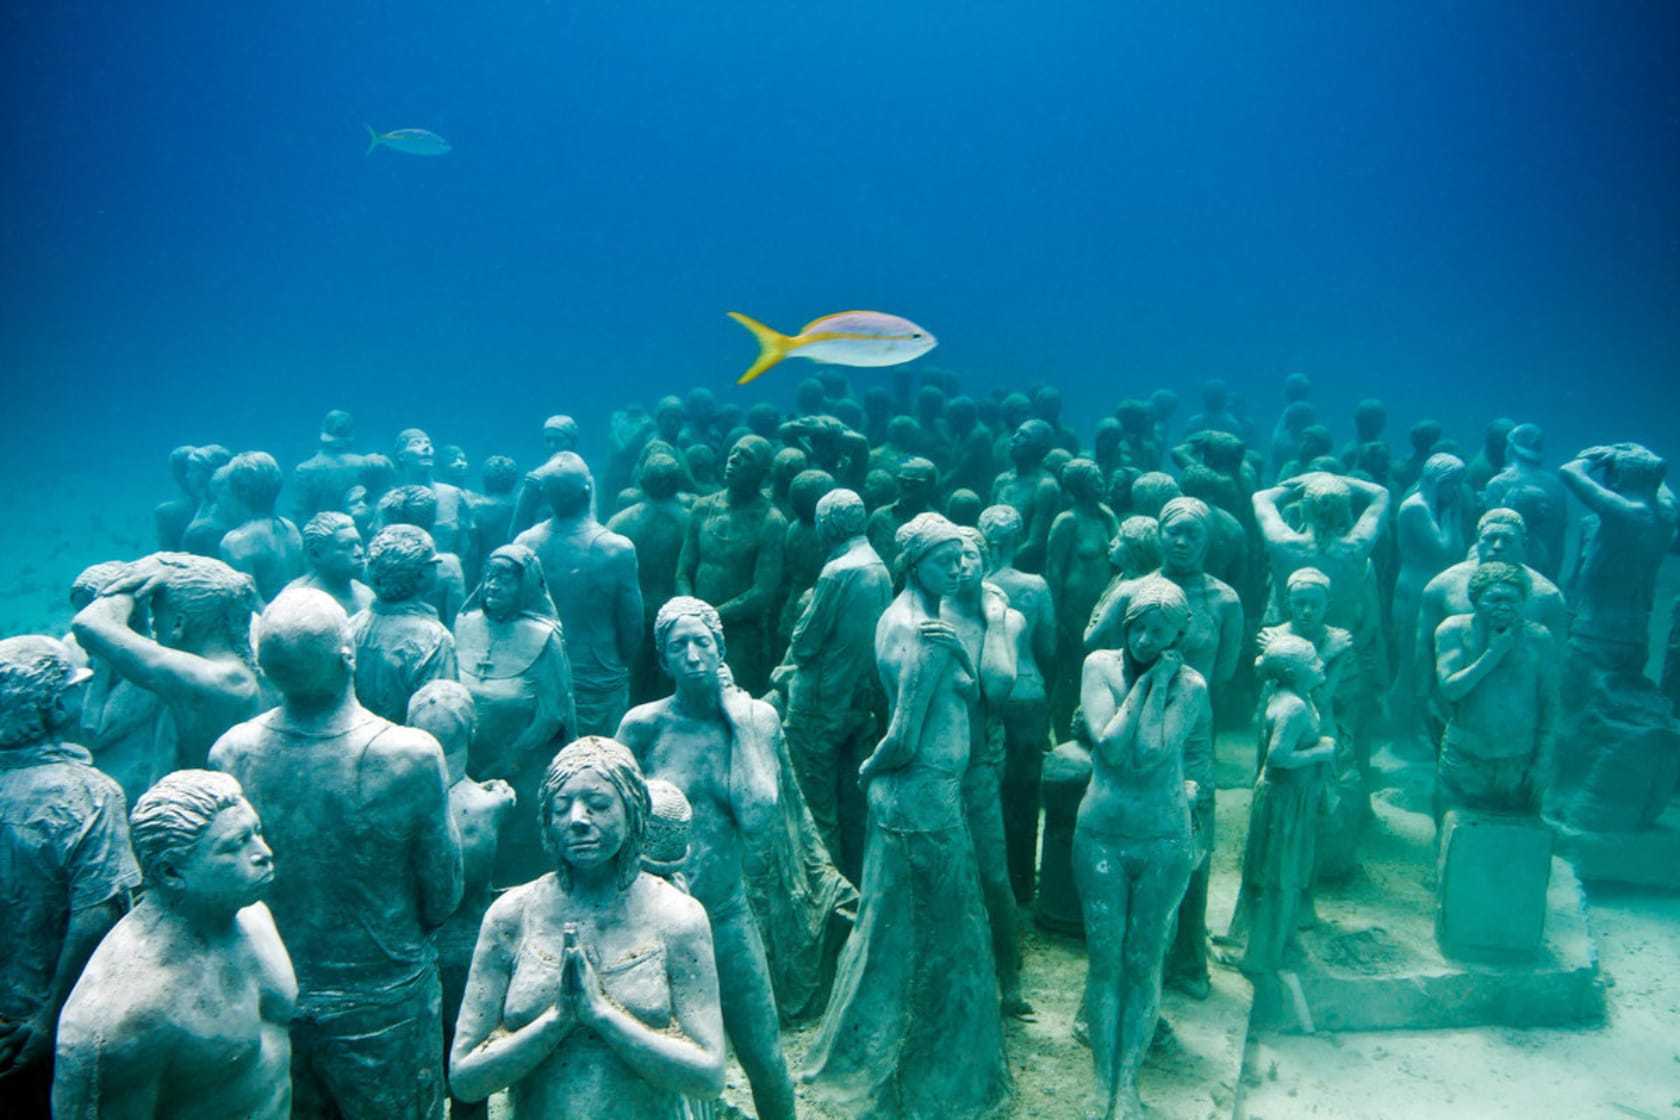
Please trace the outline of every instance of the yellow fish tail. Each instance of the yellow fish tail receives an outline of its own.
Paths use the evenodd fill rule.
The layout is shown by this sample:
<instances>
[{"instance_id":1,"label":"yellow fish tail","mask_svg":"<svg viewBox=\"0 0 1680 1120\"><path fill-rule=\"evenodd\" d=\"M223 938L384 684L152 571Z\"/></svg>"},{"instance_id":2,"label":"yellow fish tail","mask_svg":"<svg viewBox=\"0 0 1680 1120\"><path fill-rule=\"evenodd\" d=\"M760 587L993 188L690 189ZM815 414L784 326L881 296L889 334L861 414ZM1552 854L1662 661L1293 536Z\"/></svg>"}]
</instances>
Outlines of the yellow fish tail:
<instances>
[{"instance_id":1,"label":"yellow fish tail","mask_svg":"<svg viewBox=\"0 0 1680 1120\"><path fill-rule=\"evenodd\" d=\"M727 315L751 332L759 343L760 351L758 359L737 380L737 385L744 385L754 380L787 357L794 347L795 340L742 313L731 311Z\"/></svg>"}]
</instances>

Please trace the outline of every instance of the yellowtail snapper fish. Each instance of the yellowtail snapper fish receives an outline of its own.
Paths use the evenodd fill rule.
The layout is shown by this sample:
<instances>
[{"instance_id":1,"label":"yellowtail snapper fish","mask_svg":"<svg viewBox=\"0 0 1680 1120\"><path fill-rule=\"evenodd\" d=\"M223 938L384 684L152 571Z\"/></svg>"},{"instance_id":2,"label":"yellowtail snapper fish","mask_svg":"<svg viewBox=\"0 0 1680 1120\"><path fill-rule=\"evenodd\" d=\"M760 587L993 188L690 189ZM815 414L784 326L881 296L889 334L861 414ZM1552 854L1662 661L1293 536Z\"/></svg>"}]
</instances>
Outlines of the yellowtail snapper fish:
<instances>
[{"instance_id":1,"label":"yellowtail snapper fish","mask_svg":"<svg viewBox=\"0 0 1680 1120\"><path fill-rule=\"evenodd\" d=\"M396 129L380 134L370 126L365 125L371 140L365 154L371 155L374 150L382 146L407 154L422 156L440 156L451 151L451 145L440 136L426 129L412 128Z\"/></svg>"},{"instance_id":2,"label":"yellowtail snapper fish","mask_svg":"<svg viewBox=\"0 0 1680 1120\"><path fill-rule=\"evenodd\" d=\"M798 357L831 364L858 367L887 367L908 362L932 350L938 343L932 334L905 318L875 311L852 310L824 316L805 325L796 336L785 335L742 313L731 311L727 314L753 334L761 347L759 358L736 381L740 386L750 382L787 357Z\"/></svg>"}]
</instances>

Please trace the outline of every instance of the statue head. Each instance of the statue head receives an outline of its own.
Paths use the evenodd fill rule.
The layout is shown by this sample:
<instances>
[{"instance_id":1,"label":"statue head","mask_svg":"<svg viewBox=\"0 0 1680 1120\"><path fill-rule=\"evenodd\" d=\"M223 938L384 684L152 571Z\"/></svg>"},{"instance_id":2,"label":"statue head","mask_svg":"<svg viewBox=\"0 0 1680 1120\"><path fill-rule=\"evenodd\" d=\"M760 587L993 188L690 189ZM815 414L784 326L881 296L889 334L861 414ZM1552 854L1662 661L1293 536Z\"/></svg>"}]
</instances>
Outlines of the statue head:
<instances>
[{"instance_id":1,"label":"statue head","mask_svg":"<svg viewBox=\"0 0 1680 1120\"><path fill-rule=\"evenodd\" d=\"M1544 432L1539 426L1531 423L1524 423L1514 427L1507 437L1507 460L1513 460L1531 466L1538 466L1543 459L1544 447Z\"/></svg>"},{"instance_id":2,"label":"statue head","mask_svg":"<svg viewBox=\"0 0 1680 1120\"><path fill-rule=\"evenodd\" d=\"M673 395L668 395L660 399L655 409L655 423L659 438L673 444L679 438L685 417L684 401Z\"/></svg>"},{"instance_id":3,"label":"statue head","mask_svg":"<svg viewBox=\"0 0 1680 1120\"><path fill-rule=\"evenodd\" d=\"M257 657L266 677L290 705L318 708L339 700L350 687L355 663L355 653L348 617L342 607L326 593L310 588L286 589L266 607L257 623Z\"/></svg>"},{"instance_id":4,"label":"statue head","mask_svg":"<svg viewBox=\"0 0 1680 1120\"><path fill-rule=\"evenodd\" d=\"M1104 483L1102 472L1094 461L1084 458L1072 458L1060 471L1060 481L1067 495L1076 502L1092 505L1102 502Z\"/></svg>"},{"instance_id":5,"label":"statue head","mask_svg":"<svg viewBox=\"0 0 1680 1120\"><path fill-rule=\"evenodd\" d=\"M251 578L216 559L179 553L159 553L141 562L156 561L160 580L150 600L154 638L166 647L189 650L198 649L204 641L220 639L243 658L250 660L250 630L253 617L261 607L261 599Z\"/></svg>"},{"instance_id":6,"label":"statue head","mask_svg":"<svg viewBox=\"0 0 1680 1120\"><path fill-rule=\"evenodd\" d=\"M959 438L966 436L976 428L979 418L978 406L970 397L958 395L947 403L945 410L945 420L952 434Z\"/></svg>"},{"instance_id":7,"label":"statue head","mask_svg":"<svg viewBox=\"0 0 1680 1120\"><path fill-rule=\"evenodd\" d=\"M1310 379L1306 374L1299 372L1292 372L1286 376L1283 386L1283 393L1286 402L1293 403L1303 402L1312 393L1312 384Z\"/></svg>"},{"instance_id":8,"label":"statue head","mask_svg":"<svg viewBox=\"0 0 1680 1120\"><path fill-rule=\"evenodd\" d=\"M410 476L430 472L434 464L434 447L428 434L417 427L401 430L396 438L392 458L399 469Z\"/></svg>"},{"instance_id":9,"label":"statue head","mask_svg":"<svg viewBox=\"0 0 1680 1120\"><path fill-rule=\"evenodd\" d=\"M1654 495L1666 477L1666 462L1643 446L1635 443L1618 443L1610 446L1613 454L1606 464L1605 481L1608 486L1620 493L1641 496Z\"/></svg>"},{"instance_id":10,"label":"statue head","mask_svg":"<svg viewBox=\"0 0 1680 1120\"><path fill-rule=\"evenodd\" d=\"M803 470L794 477L788 486L788 500L793 513L799 521L808 525L814 523L818 502L834 488L836 483L832 475L823 470Z\"/></svg>"},{"instance_id":11,"label":"statue head","mask_svg":"<svg viewBox=\"0 0 1680 1120\"><path fill-rule=\"evenodd\" d=\"M776 406L766 401L760 401L751 406L747 411L746 418L747 427L755 434L768 439L773 439L777 434L781 421L781 414Z\"/></svg>"},{"instance_id":12,"label":"statue head","mask_svg":"<svg viewBox=\"0 0 1680 1120\"><path fill-rule=\"evenodd\" d=\"M654 624L655 652L663 668L679 686L704 684L716 679L727 652L722 622L715 608L702 600L689 596L677 596L668 600L657 613Z\"/></svg>"},{"instance_id":13,"label":"statue head","mask_svg":"<svg viewBox=\"0 0 1680 1120\"><path fill-rule=\"evenodd\" d=\"M1317 422L1316 411L1310 403L1304 400L1294 400L1285 407L1281 418L1284 429L1298 438L1303 430Z\"/></svg>"},{"instance_id":14,"label":"statue head","mask_svg":"<svg viewBox=\"0 0 1680 1120\"><path fill-rule=\"evenodd\" d=\"M1212 506L1229 510L1234 508L1238 499L1236 482L1229 476L1199 463L1192 462L1181 470L1180 487L1185 496L1198 498Z\"/></svg>"},{"instance_id":15,"label":"statue head","mask_svg":"<svg viewBox=\"0 0 1680 1120\"><path fill-rule=\"evenodd\" d=\"M1059 422L1063 406L1063 400L1061 391L1052 386L1041 386L1032 395L1032 414L1053 426Z\"/></svg>"},{"instance_id":16,"label":"statue head","mask_svg":"<svg viewBox=\"0 0 1680 1120\"><path fill-rule=\"evenodd\" d=\"M1413 425L1409 433L1409 439L1415 457L1424 457L1432 453L1442 436L1442 425L1437 421L1426 419Z\"/></svg>"},{"instance_id":17,"label":"statue head","mask_svg":"<svg viewBox=\"0 0 1680 1120\"><path fill-rule=\"evenodd\" d=\"M866 531L868 513L861 498L851 489L839 488L829 490L817 502L814 508L814 519L819 540L824 546L831 549L840 543L854 539Z\"/></svg>"},{"instance_id":18,"label":"statue head","mask_svg":"<svg viewBox=\"0 0 1680 1120\"><path fill-rule=\"evenodd\" d=\"M1022 424L1033 417L1033 402L1025 393L1011 392L1004 397L1000 403L1001 418L1008 431L1013 432Z\"/></svg>"},{"instance_id":19,"label":"statue head","mask_svg":"<svg viewBox=\"0 0 1680 1120\"><path fill-rule=\"evenodd\" d=\"M882 508L898 499L898 488L896 480L891 472L881 468L875 468L868 471L863 484L862 497L866 505L871 511Z\"/></svg>"},{"instance_id":20,"label":"statue head","mask_svg":"<svg viewBox=\"0 0 1680 1120\"><path fill-rule=\"evenodd\" d=\"M978 494L972 490L965 488L958 488L949 495L946 502L945 515L954 523L960 526L977 526L979 516L983 508L983 504Z\"/></svg>"},{"instance_id":21,"label":"statue head","mask_svg":"<svg viewBox=\"0 0 1680 1120\"><path fill-rule=\"evenodd\" d=\"M425 731L437 740L443 752L451 782L458 780L465 772L469 748L477 729L476 707L470 691L456 680L437 679L428 682L411 696L406 713L406 725Z\"/></svg>"},{"instance_id":22,"label":"statue head","mask_svg":"<svg viewBox=\"0 0 1680 1120\"><path fill-rule=\"evenodd\" d=\"M642 856L642 868L651 874L668 879L683 870L691 848L693 813L691 804L678 787L661 779L650 779L646 782L649 798L649 812Z\"/></svg>"},{"instance_id":23,"label":"statue head","mask_svg":"<svg viewBox=\"0 0 1680 1120\"><path fill-rule=\"evenodd\" d=\"M366 582L382 602L393 603L426 597L435 585L438 559L430 533L413 525L390 525L380 530L368 545L366 561Z\"/></svg>"},{"instance_id":24,"label":"statue head","mask_svg":"<svg viewBox=\"0 0 1680 1120\"><path fill-rule=\"evenodd\" d=\"M997 504L985 508L979 515L977 527L989 546L992 555L1001 562L1006 558L1012 558L1015 550L1019 547L1024 531L1024 522L1019 512L1013 507L1006 504Z\"/></svg>"},{"instance_id":25,"label":"statue head","mask_svg":"<svg viewBox=\"0 0 1680 1120\"><path fill-rule=\"evenodd\" d=\"M1225 381L1218 379L1211 379L1203 383L1200 391L1204 412L1215 413L1224 411L1229 406L1229 391Z\"/></svg>"},{"instance_id":26,"label":"statue head","mask_svg":"<svg viewBox=\"0 0 1680 1120\"><path fill-rule=\"evenodd\" d=\"M354 521L348 514L335 511L325 511L317 514L306 523L301 532L306 557L310 570L332 583L343 583L361 576L365 559L362 539Z\"/></svg>"},{"instance_id":27,"label":"statue head","mask_svg":"<svg viewBox=\"0 0 1680 1120\"><path fill-rule=\"evenodd\" d=\"M378 503L379 519L384 526L409 525L431 532L435 526L437 515L437 503L436 492L428 485L405 485L396 487L383 494Z\"/></svg>"},{"instance_id":28,"label":"statue head","mask_svg":"<svg viewBox=\"0 0 1680 1120\"><path fill-rule=\"evenodd\" d=\"M1153 516L1133 515L1125 518L1120 522L1118 533L1109 546L1110 564L1125 578L1138 578L1159 568L1162 560L1158 520Z\"/></svg>"},{"instance_id":29,"label":"statue head","mask_svg":"<svg viewBox=\"0 0 1680 1120\"><path fill-rule=\"evenodd\" d=\"M105 561L91 565L80 572L73 581L69 593L69 602L74 610L79 611L94 601L105 587L121 575L128 566L126 561Z\"/></svg>"},{"instance_id":30,"label":"statue head","mask_svg":"<svg viewBox=\"0 0 1680 1120\"><path fill-rule=\"evenodd\" d=\"M58 738L72 732L80 722L85 683L91 678L91 670L77 666L68 647L56 639L38 635L24 635L0 639L0 751L11 750Z\"/></svg>"},{"instance_id":31,"label":"statue head","mask_svg":"<svg viewBox=\"0 0 1680 1120\"><path fill-rule=\"evenodd\" d=\"M481 469L482 486L485 494L493 496L511 495L518 483L520 475L516 462L510 457L503 455L492 455L483 462Z\"/></svg>"},{"instance_id":32,"label":"statue head","mask_svg":"<svg viewBox=\"0 0 1680 1120\"><path fill-rule=\"evenodd\" d=\"M1288 616L1297 632L1316 635L1325 622L1331 593L1331 581L1323 571L1314 567L1303 567L1290 574L1286 583Z\"/></svg>"},{"instance_id":33,"label":"statue head","mask_svg":"<svg viewBox=\"0 0 1680 1120\"><path fill-rule=\"evenodd\" d=\"M1121 444L1124 432L1120 421L1113 417L1102 417L1097 423L1093 432L1093 456L1100 461L1111 458L1116 454ZM1138 405L1142 407L1139 402L1129 402Z\"/></svg>"},{"instance_id":34,"label":"statue head","mask_svg":"<svg viewBox=\"0 0 1680 1120\"><path fill-rule=\"evenodd\" d=\"M326 414L320 426L319 437L320 442L325 449L339 451L348 449L354 441L354 427L352 415L346 410L333 409Z\"/></svg>"},{"instance_id":35,"label":"statue head","mask_svg":"<svg viewBox=\"0 0 1680 1120\"><path fill-rule=\"evenodd\" d=\"M900 414L892 417L887 424L887 444L897 450L907 452L914 450L920 442L921 427L913 416Z\"/></svg>"},{"instance_id":36,"label":"statue head","mask_svg":"<svg viewBox=\"0 0 1680 1120\"><path fill-rule=\"evenodd\" d=\"M601 736L585 736L563 747L548 765L539 788L538 809L543 847L556 860L556 877L562 889L570 889L575 874L609 868L620 891L627 890L641 872L650 803L647 781L631 752L617 741Z\"/></svg>"},{"instance_id":37,"label":"statue head","mask_svg":"<svg viewBox=\"0 0 1680 1120\"><path fill-rule=\"evenodd\" d=\"M750 494L760 490L770 469L773 456L773 448L767 440L755 435L747 435L737 440L731 448L724 469L724 482L731 492L737 494Z\"/></svg>"},{"instance_id":38,"label":"statue head","mask_svg":"<svg viewBox=\"0 0 1680 1120\"><path fill-rule=\"evenodd\" d=\"M984 576L991 566L990 551L984 537L976 527L957 526L962 545L961 562L958 578L958 594L970 599L977 599L980 593Z\"/></svg>"},{"instance_id":39,"label":"statue head","mask_svg":"<svg viewBox=\"0 0 1680 1120\"><path fill-rule=\"evenodd\" d=\"M470 463L464 449L458 445L445 445L441 448L439 471L444 480L454 485L465 486L470 476Z\"/></svg>"},{"instance_id":40,"label":"statue head","mask_svg":"<svg viewBox=\"0 0 1680 1120\"><path fill-rule=\"evenodd\" d=\"M835 368L828 368L820 371L816 376L822 385L829 400L837 400L851 396L851 387L849 381L843 370Z\"/></svg>"},{"instance_id":41,"label":"statue head","mask_svg":"<svg viewBox=\"0 0 1680 1120\"><path fill-rule=\"evenodd\" d=\"M1014 430L1010 440L1010 458L1018 470L1026 470L1038 467L1053 447L1054 431L1046 421L1037 416L1020 423Z\"/></svg>"},{"instance_id":42,"label":"statue head","mask_svg":"<svg viewBox=\"0 0 1680 1120\"><path fill-rule=\"evenodd\" d=\"M130 839L148 891L168 910L220 917L230 915L265 898L274 878L273 855L262 835L261 822L234 777L220 772L190 768L167 774L137 799L130 817Z\"/></svg>"},{"instance_id":43,"label":"statue head","mask_svg":"<svg viewBox=\"0 0 1680 1120\"><path fill-rule=\"evenodd\" d=\"M650 500L663 501L676 497L682 481L682 467L673 456L662 453L654 453L643 460L638 475L638 483L644 495Z\"/></svg>"},{"instance_id":44,"label":"statue head","mask_svg":"<svg viewBox=\"0 0 1680 1120\"><path fill-rule=\"evenodd\" d=\"M831 402L831 415L846 429L857 431L865 425L865 417L858 402L850 398L845 398Z\"/></svg>"},{"instance_id":45,"label":"statue head","mask_svg":"<svg viewBox=\"0 0 1680 1120\"><path fill-rule=\"evenodd\" d=\"M717 481L717 454L711 446L702 443L691 445L684 450L684 458L694 479L698 482L713 483Z\"/></svg>"},{"instance_id":46,"label":"statue head","mask_svg":"<svg viewBox=\"0 0 1680 1120\"><path fill-rule=\"evenodd\" d=\"M1196 497L1178 497L1169 501L1163 506L1157 519L1164 567L1173 574L1182 576L1201 574L1210 542L1212 514L1208 505Z\"/></svg>"},{"instance_id":47,"label":"statue head","mask_svg":"<svg viewBox=\"0 0 1680 1120\"><path fill-rule=\"evenodd\" d=\"M1455 455L1436 452L1425 461L1419 481L1419 491L1437 496L1443 504L1452 504L1466 473L1465 463Z\"/></svg>"},{"instance_id":48,"label":"statue head","mask_svg":"<svg viewBox=\"0 0 1680 1120\"><path fill-rule=\"evenodd\" d=\"M1317 688L1324 680L1324 668L1322 660L1311 642L1296 635L1274 632L1266 638L1255 664L1258 676L1267 694L1280 687L1289 689L1303 695Z\"/></svg>"},{"instance_id":49,"label":"statue head","mask_svg":"<svg viewBox=\"0 0 1680 1120\"><path fill-rule=\"evenodd\" d=\"M1115 410L1114 418L1121 431L1127 436L1134 439L1144 438L1152 435L1153 418L1148 403L1135 399L1127 399L1121 401Z\"/></svg>"},{"instance_id":50,"label":"statue head","mask_svg":"<svg viewBox=\"0 0 1680 1120\"><path fill-rule=\"evenodd\" d=\"M953 593L959 585L963 567L963 537L959 527L937 512L923 512L912 518L896 531L895 540L898 549L894 564L895 575L907 587L915 587L931 597L940 598Z\"/></svg>"},{"instance_id":51,"label":"statue head","mask_svg":"<svg viewBox=\"0 0 1680 1120\"><path fill-rule=\"evenodd\" d=\"M169 463L171 476L178 488L188 495L192 496L190 480L192 454L196 449L191 445L183 445L175 448L170 454Z\"/></svg>"},{"instance_id":52,"label":"statue head","mask_svg":"<svg viewBox=\"0 0 1680 1120\"><path fill-rule=\"evenodd\" d=\"M771 481L772 491L780 495L785 495L794 477L807 468L808 458L804 450L797 447L783 447L773 453L769 472Z\"/></svg>"},{"instance_id":53,"label":"statue head","mask_svg":"<svg viewBox=\"0 0 1680 1120\"><path fill-rule=\"evenodd\" d=\"M542 432L542 441L545 453L551 457L565 451L575 451L580 437L578 425L572 417L560 413L549 417L544 421Z\"/></svg>"},{"instance_id":54,"label":"statue head","mask_svg":"<svg viewBox=\"0 0 1680 1120\"><path fill-rule=\"evenodd\" d=\"M188 458L186 476L188 493L202 501L208 496L211 477L232 458L231 451L218 444L213 444L193 448Z\"/></svg>"},{"instance_id":55,"label":"statue head","mask_svg":"<svg viewBox=\"0 0 1680 1120\"><path fill-rule=\"evenodd\" d=\"M283 475L277 461L265 451L243 452L233 457L227 465L229 492L237 503L254 517L272 517L283 482Z\"/></svg>"},{"instance_id":56,"label":"statue head","mask_svg":"<svg viewBox=\"0 0 1680 1120\"><path fill-rule=\"evenodd\" d=\"M1357 440L1361 442L1369 442L1381 439L1387 424L1388 415L1385 403L1377 398L1365 398L1357 404L1354 413L1354 422Z\"/></svg>"},{"instance_id":57,"label":"statue head","mask_svg":"<svg viewBox=\"0 0 1680 1120\"><path fill-rule=\"evenodd\" d=\"M1333 474L1320 471L1303 476L1302 501L1303 527L1321 535L1327 534L1339 536L1347 532L1353 524L1352 509L1352 492L1343 479Z\"/></svg>"},{"instance_id":58,"label":"statue head","mask_svg":"<svg viewBox=\"0 0 1680 1120\"><path fill-rule=\"evenodd\" d=\"M686 418L698 428L703 428L713 419L717 408L715 395L709 388L697 387L690 390L685 397L683 406Z\"/></svg>"},{"instance_id":59,"label":"statue head","mask_svg":"<svg viewBox=\"0 0 1680 1120\"><path fill-rule=\"evenodd\" d=\"M938 471L934 464L926 458L913 456L901 460L896 472L896 479L900 503L917 511L927 508L936 494L938 483Z\"/></svg>"},{"instance_id":60,"label":"statue head","mask_svg":"<svg viewBox=\"0 0 1680 1120\"><path fill-rule=\"evenodd\" d=\"M1002 418L1001 400L993 394L975 400L977 422L986 427L988 431L995 432L1000 429Z\"/></svg>"},{"instance_id":61,"label":"statue head","mask_svg":"<svg viewBox=\"0 0 1680 1120\"><path fill-rule=\"evenodd\" d=\"M478 608L492 621L505 621L519 615L553 620L558 617L539 558L534 551L523 545L515 543L501 546L491 552L486 560L480 585L467 604L467 609Z\"/></svg>"},{"instance_id":62,"label":"statue head","mask_svg":"<svg viewBox=\"0 0 1680 1120\"><path fill-rule=\"evenodd\" d=\"M551 458L538 472L544 497L555 517L565 519L581 516L592 508L594 480L586 462L574 452L562 451Z\"/></svg>"},{"instance_id":63,"label":"statue head","mask_svg":"<svg viewBox=\"0 0 1680 1120\"><path fill-rule=\"evenodd\" d=\"M1298 455L1300 462L1307 463L1316 458L1330 453L1333 447L1333 436L1327 427L1316 424L1310 424L1299 433Z\"/></svg>"},{"instance_id":64,"label":"statue head","mask_svg":"<svg viewBox=\"0 0 1680 1120\"><path fill-rule=\"evenodd\" d=\"M1480 562L1502 561L1519 565L1525 563L1527 531L1524 519L1520 513L1511 509L1499 507L1487 511L1478 519L1475 555Z\"/></svg>"},{"instance_id":65,"label":"statue head","mask_svg":"<svg viewBox=\"0 0 1680 1120\"><path fill-rule=\"evenodd\" d=\"M1189 605L1183 591L1177 584L1161 576L1144 576L1132 585L1121 633L1122 645L1133 660L1142 665L1152 664L1165 652L1177 646L1190 619Z\"/></svg>"},{"instance_id":66,"label":"statue head","mask_svg":"<svg viewBox=\"0 0 1680 1120\"><path fill-rule=\"evenodd\" d=\"M821 382L814 378L806 378L799 382L795 390L795 404L801 414L820 414L826 410L826 392Z\"/></svg>"},{"instance_id":67,"label":"statue head","mask_svg":"<svg viewBox=\"0 0 1680 1120\"><path fill-rule=\"evenodd\" d=\"M396 465L388 456L375 453L363 456L357 474L358 480L369 492L370 500L376 502L378 498L391 488L396 478Z\"/></svg>"},{"instance_id":68,"label":"statue head","mask_svg":"<svg viewBox=\"0 0 1680 1120\"><path fill-rule=\"evenodd\" d=\"M924 428L931 428L943 417L946 406L946 394L935 385L924 385L918 393L915 407L917 418Z\"/></svg>"},{"instance_id":69,"label":"statue head","mask_svg":"<svg viewBox=\"0 0 1680 1120\"><path fill-rule=\"evenodd\" d=\"M1131 489L1131 506L1136 513L1152 518L1156 517L1167 502L1181 495L1179 483L1171 476L1163 472L1151 471L1138 476L1133 482Z\"/></svg>"},{"instance_id":70,"label":"statue head","mask_svg":"<svg viewBox=\"0 0 1680 1120\"><path fill-rule=\"evenodd\" d=\"M1501 632L1520 622L1532 585L1527 570L1520 565L1496 561L1479 563L1468 581L1467 593L1476 617L1494 631Z\"/></svg>"},{"instance_id":71,"label":"statue head","mask_svg":"<svg viewBox=\"0 0 1680 1120\"><path fill-rule=\"evenodd\" d=\"M1151 393L1149 400L1149 406L1152 415L1158 423L1165 423L1175 414L1179 404L1179 398L1177 393L1169 389L1157 389Z\"/></svg>"}]
</instances>

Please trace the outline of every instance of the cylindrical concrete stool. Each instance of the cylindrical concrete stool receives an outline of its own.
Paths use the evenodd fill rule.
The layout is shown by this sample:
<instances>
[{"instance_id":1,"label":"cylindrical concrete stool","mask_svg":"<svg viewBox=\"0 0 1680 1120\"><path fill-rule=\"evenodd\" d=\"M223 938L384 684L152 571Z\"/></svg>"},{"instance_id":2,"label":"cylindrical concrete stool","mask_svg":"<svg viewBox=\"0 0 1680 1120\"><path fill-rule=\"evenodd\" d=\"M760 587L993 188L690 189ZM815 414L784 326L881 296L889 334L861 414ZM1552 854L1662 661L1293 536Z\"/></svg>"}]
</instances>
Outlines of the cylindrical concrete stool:
<instances>
[{"instance_id":1,"label":"cylindrical concrete stool","mask_svg":"<svg viewBox=\"0 0 1680 1120\"><path fill-rule=\"evenodd\" d=\"M1057 746L1045 759L1041 782L1045 817L1038 885L1034 908L1034 922L1043 929L1083 937L1082 911L1071 868L1071 849L1078 808L1090 779L1092 767L1089 750L1075 740Z\"/></svg>"}]
</instances>

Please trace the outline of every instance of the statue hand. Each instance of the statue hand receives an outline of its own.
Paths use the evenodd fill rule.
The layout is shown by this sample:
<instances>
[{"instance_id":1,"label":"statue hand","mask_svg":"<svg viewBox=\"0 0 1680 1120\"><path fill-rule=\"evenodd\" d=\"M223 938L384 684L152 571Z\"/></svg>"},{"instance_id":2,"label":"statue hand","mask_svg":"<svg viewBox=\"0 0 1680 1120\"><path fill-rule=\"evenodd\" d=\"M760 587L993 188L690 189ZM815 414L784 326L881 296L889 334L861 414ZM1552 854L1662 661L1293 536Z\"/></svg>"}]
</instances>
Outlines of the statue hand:
<instances>
[{"instance_id":1,"label":"statue hand","mask_svg":"<svg viewBox=\"0 0 1680 1120\"><path fill-rule=\"evenodd\" d=\"M110 598L125 597L135 602L143 602L166 582L166 567L156 556L149 556L132 563L118 576L101 590L100 598Z\"/></svg>"},{"instance_id":2,"label":"statue hand","mask_svg":"<svg viewBox=\"0 0 1680 1120\"><path fill-rule=\"evenodd\" d=\"M1488 640L1487 655L1496 661L1501 659L1514 648L1517 642L1517 624L1496 633Z\"/></svg>"},{"instance_id":3,"label":"statue hand","mask_svg":"<svg viewBox=\"0 0 1680 1120\"><path fill-rule=\"evenodd\" d=\"M1151 671L1163 683L1173 679L1183 667L1184 661L1182 653L1174 649L1170 649L1161 654Z\"/></svg>"},{"instance_id":4,"label":"statue hand","mask_svg":"<svg viewBox=\"0 0 1680 1120\"><path fill-rule=\"evenodd\" d=\"M571 1001L573 1005L573 1013L581 1024L593 1027L604 1019L609 1012L611 1006L592 963L581 947L574 946L566 951L565 964L572 986Z\"/></svg>"},{"instance_id":5,"label":"statue hand","mask_svg":"<svg viewBox=\"0 0 1680 1120\"><path fill-rule=\"evenodd\" d=\"M942 647L955 654L966 657L967 651L953 626L946 622L934 620L920 622L918 631L921 637L931 645Z\"/></svg>"}]
</instances>

